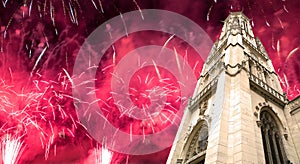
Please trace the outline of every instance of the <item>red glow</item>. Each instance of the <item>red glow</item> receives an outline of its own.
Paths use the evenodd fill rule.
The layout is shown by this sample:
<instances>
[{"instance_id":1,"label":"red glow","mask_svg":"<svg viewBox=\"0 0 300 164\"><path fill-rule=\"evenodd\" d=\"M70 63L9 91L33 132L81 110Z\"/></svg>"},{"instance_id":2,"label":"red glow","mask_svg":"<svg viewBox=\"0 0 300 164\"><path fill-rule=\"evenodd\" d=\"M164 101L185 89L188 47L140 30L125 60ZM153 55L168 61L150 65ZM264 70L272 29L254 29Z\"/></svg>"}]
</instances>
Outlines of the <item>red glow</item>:
<instances>
[{"instance_id":1,"label":"red glow","mask_svg":"<svg viewBox=\"0 0 300 164\"><path fill-rule=\"evenodd\" d=\"M255 35L261 39L272 61L276 71L279 75L284 90L290 99L294 98L299 95L300 78L298 74L300 67L299 47L300 43L300 31L299 27L300 19L298 9L300 2L296 1L283 1L279 0L265 1L256 0L252 1L216 1L211 0L201 1L186 0L146 1L105 1L100 4L93 1L62 0L58 1L48 1L40 0L26 1L26 5L14 0L8 0L6 4L0 2L0 128L0 135L2 139L8 134L21 136L25 146L18 163L82 163L94 160L94 149L97 143L92 140L85 130L78 122L71 94L71 83L66 72L72 76L72 68L78 51L85 38L96 28L106 20L122 13L140 8L154 8L174 11L191 19L201 26L211 37L215 41L221 31L222 23L230 11L241 10L253 21ZM115 107L108 108L114 103L110 98L110 81L113 67L109 67L113 62L113 48L107 50L105 56L99 64L102 70L107 67L105 71L98 71L96 85L99 90L97 97L107 101L99 102L99 106L103 107L103 112L110 113L107 117L109 121L124 131L130 131L129 123L133 123L133 134L143 134L142 128L149 126L144 133L153 133L152 126L156 132L168 126L169 122L164 123L161 116L154 117L155 124L149 125L144 122L127 117L119 119L120 115ZM114 44L116 55L116 64L120 61L124 55L134 49L148 44L163 45L171 35L151 31L132 34L121 39ZM153 67L149 67L136 72L130 83L131 98L137 106L148 105L149 101L146 90L161 84ZM199 77L203 62L192 48L175 36L167 45L168 48L176 47L178 54L184 57L188 51L188 64L193 67L195 76ZM124 154L114 153L112 163L165 163L170 149L153 154L141 156L128 156ZM175 92L167 95L167 100L172 106L166 107L162 113L171 114L167 110L175 112L178 107L180 93ZM163 78L170 78L171 87L178 87L178 84L170 73L160 68ZM144 83L147 77L154 77L150 83ZM141 78L142 84L137 76Z\"/></svg>"}]
</instances>

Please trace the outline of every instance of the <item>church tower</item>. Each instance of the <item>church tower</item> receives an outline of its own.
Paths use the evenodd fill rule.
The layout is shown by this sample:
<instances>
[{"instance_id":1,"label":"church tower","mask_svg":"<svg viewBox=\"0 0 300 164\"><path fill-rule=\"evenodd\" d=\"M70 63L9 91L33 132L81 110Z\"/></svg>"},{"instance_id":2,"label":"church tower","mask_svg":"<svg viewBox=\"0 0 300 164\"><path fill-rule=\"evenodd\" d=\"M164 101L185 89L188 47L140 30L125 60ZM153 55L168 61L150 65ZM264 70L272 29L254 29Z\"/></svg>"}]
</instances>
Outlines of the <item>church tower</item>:
<instances>
[{"instance_id":1,"label":"church tower","mask_svg":"<svg viewBox=\"0 0 300 164\"><path fill-rule=\"evenodd\" d=\"M167 163L176 164L227 163L275 163L299 163L300 147L300 114L299 110L300 103L292 108L288 107L290 103L283 92L277 75L269 58L260 40L254 37L249 19L245 15L240 12L232 12L226 19L219 39L215 42L205 63L194 94L185 110L184 115L171 150ZM290 110L296 110L294 115L291 114Z\"/></svg>"}]
</instances>

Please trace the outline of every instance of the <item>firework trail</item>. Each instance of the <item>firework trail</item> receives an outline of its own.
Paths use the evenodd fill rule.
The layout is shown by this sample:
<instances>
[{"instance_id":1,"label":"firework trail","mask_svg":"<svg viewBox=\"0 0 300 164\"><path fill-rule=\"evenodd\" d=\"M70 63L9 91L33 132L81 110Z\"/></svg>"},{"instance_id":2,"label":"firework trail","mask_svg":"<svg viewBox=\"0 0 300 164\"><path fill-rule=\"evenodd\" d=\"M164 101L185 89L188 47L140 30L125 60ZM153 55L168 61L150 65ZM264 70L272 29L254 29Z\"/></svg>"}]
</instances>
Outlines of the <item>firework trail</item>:
<instances>
[{"instance_id":1,"label":"firework trail","mask_svg":"<svg viewBox=\"0 0 300 164\"><path fill-rule=\"evenodd\" d=\"M4 138L1 143L1 147L2 163L5 164L14 164L18 163L18 161L21 155L23 150L24 150L24 146L22 140L21 142L21 137L12 137L11 135L7 134Z\"/></svg>"},{"instance_id":2,"label":"firework trail","mask_svg":"<svg viewBox=\"0 0 300 164\"><path fill-rule=\"evenodd\" d=\"M112 160L113 153L104 146L106 145L101 146L101 149L99 145L98 144L94 151L96 158L96 164L110 164Z\"/></svg>"}]
</instances>

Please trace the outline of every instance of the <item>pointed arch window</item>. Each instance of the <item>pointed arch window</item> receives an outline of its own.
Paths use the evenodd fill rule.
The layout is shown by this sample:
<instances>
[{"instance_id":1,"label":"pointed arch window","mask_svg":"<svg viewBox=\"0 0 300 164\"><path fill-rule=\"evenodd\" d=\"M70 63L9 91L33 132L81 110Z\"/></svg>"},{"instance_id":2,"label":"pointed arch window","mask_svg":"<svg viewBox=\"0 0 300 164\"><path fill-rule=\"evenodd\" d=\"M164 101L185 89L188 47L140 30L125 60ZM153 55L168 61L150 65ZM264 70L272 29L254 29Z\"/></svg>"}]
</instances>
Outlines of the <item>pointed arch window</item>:
<instances>
[{"instance_id":1,"label":"pointed arch window","mask_svg":"<svg viewBox=\"0 0 300 164\"><path fill-rule=\"evenodd\" d=\"M265 155L265 159L266 163L275 163L273 164L280 163L285 163L288 161L286 155L283 145L282 138L277 124L273 116L267 111L262 111L260 115L261 125L261 129L263 144L264 151Z\"/></svg>"},{"instance_id":2,"label":"pointed arch window","mask_svg":"<svg viewBox=\"0 0 300 164\"><path fill-rule=\"evenodd\" d=\"M188 147L186 155L185 162L188 161L194 161L190 163L204 163L205 152L207 148L208 140L208 128L206 124L202 124L198 129L194 135L192 136L191 141Z\"/></svg>"}]
</instances>

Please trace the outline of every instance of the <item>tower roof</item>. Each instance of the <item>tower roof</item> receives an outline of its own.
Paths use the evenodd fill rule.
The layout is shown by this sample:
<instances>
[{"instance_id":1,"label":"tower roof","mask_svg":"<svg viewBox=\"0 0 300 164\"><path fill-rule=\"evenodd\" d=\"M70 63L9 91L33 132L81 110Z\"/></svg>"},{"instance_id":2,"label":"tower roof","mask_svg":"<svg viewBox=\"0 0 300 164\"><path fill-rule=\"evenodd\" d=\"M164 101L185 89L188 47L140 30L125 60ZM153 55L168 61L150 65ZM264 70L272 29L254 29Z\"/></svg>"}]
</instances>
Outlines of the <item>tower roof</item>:
<instances>
[{"instance_id":1,"label":"tower roof","mask_svg":"<svg viewBox=\"0 0 300 164\"><path fill-rule=\"evenodd\" d=\"M243 35L247 35L251 37L254 37L250 22L250 19L241 12L231 12L228 17L224 20L224 23L220 37L220 40L225 39L222 37L226 36L228 37L232 32L235 33L231 30L237 30L237 32L243 34Z\"/></svg>"},{"instance_id":2,"label":"tower roof","mask_svg":"<svg viewBox=\"0 0 300 164\"><path fill-rule=\"evenodd\" d=\"M242 13L244 12L239 11L241 12L230 12L230 13L226 19L225 18L225 22L229 20L230 18L238 16L247 20L247 21L251 21L250 20L247 16Z\"/></svg>"}]
</instances>

